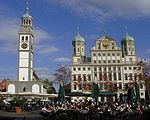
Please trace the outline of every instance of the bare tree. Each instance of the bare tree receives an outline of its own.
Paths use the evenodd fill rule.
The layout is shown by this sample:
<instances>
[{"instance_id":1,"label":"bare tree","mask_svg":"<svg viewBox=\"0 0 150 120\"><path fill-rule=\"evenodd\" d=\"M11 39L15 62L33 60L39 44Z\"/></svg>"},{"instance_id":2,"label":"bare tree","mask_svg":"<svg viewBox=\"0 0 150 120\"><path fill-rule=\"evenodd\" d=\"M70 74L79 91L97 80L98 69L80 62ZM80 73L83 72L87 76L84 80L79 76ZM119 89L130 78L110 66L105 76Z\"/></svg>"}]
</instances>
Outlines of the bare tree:
<instances>
[{"instance_id":1,"label":"bare tree","mask_svg":"<svg viewBox=\"0 0 150 120\"><path fill-rule=\"evenodd\" d=\"M65 85L70 83L70 70L68 65L58 65L55 71L54 75L55 79L54 80L59 83L63 83Z\"/></svg>"}]
</instances>

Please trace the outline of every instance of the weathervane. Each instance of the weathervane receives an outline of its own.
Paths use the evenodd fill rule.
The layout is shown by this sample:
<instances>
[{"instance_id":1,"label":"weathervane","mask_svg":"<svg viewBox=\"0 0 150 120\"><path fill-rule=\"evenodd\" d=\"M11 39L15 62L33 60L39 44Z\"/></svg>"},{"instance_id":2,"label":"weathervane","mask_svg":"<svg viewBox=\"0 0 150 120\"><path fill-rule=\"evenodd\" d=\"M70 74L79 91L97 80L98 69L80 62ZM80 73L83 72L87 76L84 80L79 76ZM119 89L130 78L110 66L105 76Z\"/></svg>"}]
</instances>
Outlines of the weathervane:
<instances>
[{"instance_id":1,"label":"weathervane","mask_svg":"<svg viewBox=\"0 0 150 120\"><path fill-rule=\"evenodd\" d=\"M102 31L104 35L106 34L106 30L104 30Z\"/></svg>"},{"instance_id":2,"label":"weathervane","mask_svg":"<svg viewBox=\"0 0 150 120\"><path fill-rule=\"evenodd\" d=\"M125 30L126 34L128 33L127 30L127 26L125 26Z\"/></svg>"}]
</instances>

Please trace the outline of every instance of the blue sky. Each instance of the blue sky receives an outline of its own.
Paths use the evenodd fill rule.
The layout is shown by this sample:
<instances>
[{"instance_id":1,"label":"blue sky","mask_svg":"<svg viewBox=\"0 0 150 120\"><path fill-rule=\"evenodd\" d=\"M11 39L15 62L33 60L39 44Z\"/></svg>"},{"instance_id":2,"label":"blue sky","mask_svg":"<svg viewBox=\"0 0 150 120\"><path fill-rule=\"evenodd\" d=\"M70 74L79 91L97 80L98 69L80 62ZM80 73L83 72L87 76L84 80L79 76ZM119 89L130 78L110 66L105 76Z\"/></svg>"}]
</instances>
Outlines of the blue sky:
<instances>
[{"instance_id":1,"label":"blue sky","mask_svg":"<svg viewBox=\"0 0 150 120\"><path fill-rule=\"evenodd\" d=\"M52 75L57 65L66 64L70 63L70 59L72 55L72 40L77 32L77 27L79 27L81 36L85 37L86 43L86 52L88 56L90 49L94 44L95 39L103 35L103 30L109 36L115 39L120 47L121 40L125 34L125 26L128 26L128 33L134 37L135 41L136 53L139 58L145 58L149 59L150 51L150 0L29 0L29 4L30 14L33 18L33 25L35 37L34 54L34 68L37 72L37 73L41 78L45 78L52 79ZM21 22L20 18L25 12L26 0L0 0L0 79L8 78L13 80L16 78L17 64L17 47L19 26Z\"/></svg>"}]
</instances>

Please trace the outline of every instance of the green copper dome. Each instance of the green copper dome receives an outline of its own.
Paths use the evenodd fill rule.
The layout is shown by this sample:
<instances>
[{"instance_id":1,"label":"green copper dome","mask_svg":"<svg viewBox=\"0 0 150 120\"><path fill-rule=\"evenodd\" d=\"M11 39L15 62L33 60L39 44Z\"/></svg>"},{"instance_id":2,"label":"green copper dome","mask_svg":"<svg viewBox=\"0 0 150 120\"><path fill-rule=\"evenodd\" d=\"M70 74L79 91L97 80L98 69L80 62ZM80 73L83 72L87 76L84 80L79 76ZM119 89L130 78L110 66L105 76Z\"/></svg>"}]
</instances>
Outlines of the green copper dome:
<instances>
[{"instance_id":1,"label":"green copper dome","mask_svg":"<svg viewBox=\"0 0 150 120\"><path fill-rule=\"evenodd\" d=\"M134 38L131 36L126 32L126 34L124 38L123 38L121 42L122 44L128 41L130 41L134 42Z\"/></svg>"},{"instance_id":2,"label":"green copper dome","mask_svg":"<svg viewBox=\"0 0 150 120\"><path fill-rule=\"evenodd\" d=\"M73 41L85 42L84 38L80 36L79 31L75 37L74 37Z\"/></svg>"}]
</instances>

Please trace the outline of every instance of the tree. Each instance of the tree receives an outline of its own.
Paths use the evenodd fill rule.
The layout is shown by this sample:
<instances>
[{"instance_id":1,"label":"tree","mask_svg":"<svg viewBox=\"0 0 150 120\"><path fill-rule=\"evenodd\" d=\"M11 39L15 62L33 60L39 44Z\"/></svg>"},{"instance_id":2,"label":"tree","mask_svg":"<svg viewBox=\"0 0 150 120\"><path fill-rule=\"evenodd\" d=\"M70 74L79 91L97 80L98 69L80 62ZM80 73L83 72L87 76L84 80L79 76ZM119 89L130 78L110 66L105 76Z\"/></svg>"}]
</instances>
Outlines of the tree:
<instances>
[{"instance_id":1,"label":"tree","mask_svg":"<svg viewBox=\"0 0 150 120\"><path fill-rule=\"evenodd\" d=\"M66 85L70 83L70 70L68 65L58 65L56 69L54 74L55 80L57 83L63 83L63 85Z\"/></svg>"},{"instance_id":2,"label":"tree","mask_svg":"<svg viewBox=\"0 0 150 120\"><path fill-rule=\"evenodd\" d=\"M46 88L47 90L48 95L49 94L56 93L56 91L52 84L52 82L47 79L46 79L44 80L43 81L45 90Z\"/></svg>"}]
</instances>

